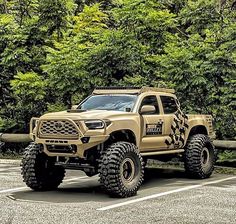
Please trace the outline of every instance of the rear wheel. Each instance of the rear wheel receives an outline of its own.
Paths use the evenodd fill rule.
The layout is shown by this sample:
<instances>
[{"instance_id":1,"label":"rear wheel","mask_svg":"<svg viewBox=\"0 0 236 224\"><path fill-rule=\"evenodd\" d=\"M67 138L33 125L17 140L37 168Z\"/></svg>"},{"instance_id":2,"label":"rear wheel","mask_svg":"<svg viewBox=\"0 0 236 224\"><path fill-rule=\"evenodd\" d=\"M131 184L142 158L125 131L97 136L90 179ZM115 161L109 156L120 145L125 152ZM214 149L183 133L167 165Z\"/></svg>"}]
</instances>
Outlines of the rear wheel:
<instances>
[{"instance_id":1,"label":"rear wheel","mask_svg":"<svg viewBox=\"0 0 236 224\"><path fill-rule=\"evenodd\" d=\"M134 144L126 142L118 142L113 144L103 153L99 166L99 171L100 181L102 185L109 194L116 197L129 197L135 195L142 184L144 172L144 166L143 161L141 156L138 152L137 148Z\"/></svg>"},{"instance_id":2,"label":"rear wheel","mask_svg":"<svg viewBox=\"0 0 236 224\"><path fill-rule=\"evenodd\" d=\"M185 167L187 174L192 177L204 179L202 178L208 178L212 173L214 169L214 164L216 159L215 154L215 150L213 145L208 136L201 134L196 134L191 137L187 143L185 151Z\"/></svg>"},{"instance_id":3,"label":"rear wheel","mask_svg":"<svg viewBox=\"0 0 236 224\"><path fill-rule=\"evenodd\" d=\"M65 171L63 167L59 166L55 166L55 158L53 157L49 157L44 153L41 150L41 146L37 144L33 143L31 143L26 149L25 153L23 157L21 165L22 167L22 172L23 180L26 184L26 185L32 189L37 191L50 190L56 189L61 183L62 182L65 175Z\"/></svg>"}]
</instances>

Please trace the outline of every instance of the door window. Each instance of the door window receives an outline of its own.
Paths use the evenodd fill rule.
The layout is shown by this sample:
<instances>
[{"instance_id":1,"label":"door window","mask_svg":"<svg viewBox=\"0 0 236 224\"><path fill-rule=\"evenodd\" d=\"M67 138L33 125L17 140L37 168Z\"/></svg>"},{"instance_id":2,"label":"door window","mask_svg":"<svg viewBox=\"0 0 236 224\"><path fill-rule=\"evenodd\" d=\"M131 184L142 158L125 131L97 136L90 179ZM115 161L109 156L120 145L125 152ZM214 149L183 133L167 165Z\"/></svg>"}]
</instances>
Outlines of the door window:
<instances>
[{"instance_id":1,"label":"door window","mask_svg":"<svg viewBox=\"0 0 236 224\"><path fill-rule=\"evenodd\" d=\"M162 103L165 115L166 114L171 114L175 113L178 109L175 98L167 96L160 96Z\"/></svg>"},{"instance_id":2,"label":"door window","mask_svg":"<svg viewBox=\"0 0 236 224\"><path fill-rule=\"evenodd\" d=\"M159 114L159 108L157 100L157 97L155 95L152 95L144 97L144 100L143 98L140 108L141 110L142 106L147 105L153 105L155 108L156 109L155 112L149 114Z\"/></svg>"}]
</instances>

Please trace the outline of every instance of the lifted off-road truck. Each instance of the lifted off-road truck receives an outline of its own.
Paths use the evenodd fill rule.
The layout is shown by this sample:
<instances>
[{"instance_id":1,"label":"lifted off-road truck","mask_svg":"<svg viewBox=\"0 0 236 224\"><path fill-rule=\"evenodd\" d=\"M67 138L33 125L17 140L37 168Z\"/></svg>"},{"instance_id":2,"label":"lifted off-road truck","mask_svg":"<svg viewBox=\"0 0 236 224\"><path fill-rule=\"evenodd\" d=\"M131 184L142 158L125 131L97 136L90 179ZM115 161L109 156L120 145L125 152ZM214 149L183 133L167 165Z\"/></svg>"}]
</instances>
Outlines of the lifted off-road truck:
<instances>
[{"instance_id":1,"label":"lifted off-road truck","mask_svg":"<svg viewBox=\"0 0 236 224\"><path fill-rule=\"evenodd\" d=\"M65 169L83 170L89 176L99 174L100 183L109 194L118 197L127 197L135 195L143 180L145 164L148 158L156 158L162 160L180 155L183 159L186 171L190 177L199 178L207 178L213 173L215 158L215 151L211 140L213 136L212 117L208 115L189 115L182 112L178 101L172 89L150 88L152 87L134 88L96 88L92 94L73 109L66 111L45 114L39 118L32 118L30 128L30 135L33 142L26 149L22 162L22 172L24 183L34 190L51 190L57 188L63 180L65 173Z\"/></svg>"}]
</instances>

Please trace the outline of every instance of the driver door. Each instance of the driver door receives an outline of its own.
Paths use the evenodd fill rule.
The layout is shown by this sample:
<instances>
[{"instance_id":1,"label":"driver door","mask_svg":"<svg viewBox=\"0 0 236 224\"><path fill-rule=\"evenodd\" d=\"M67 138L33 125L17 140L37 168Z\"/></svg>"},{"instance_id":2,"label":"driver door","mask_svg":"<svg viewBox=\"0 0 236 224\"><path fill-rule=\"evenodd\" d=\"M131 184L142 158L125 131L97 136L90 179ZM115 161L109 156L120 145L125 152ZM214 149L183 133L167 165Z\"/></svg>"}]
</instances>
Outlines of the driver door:
<instances>
[{"instance_id":1,"label":"driver door","mask_svg":"<svg viewBox=\"0 0 236 224\"><path fill-rule=\"evenodd\" d=\"M141 108L145 105L152 105L155 107L155 111L150 113L140 114L141 124L142 129L141 132L141 141L140 148L141 152L156 151L154 150L161 149L166 149L165 139L167 138L163 137L164 121L163 115L160 114L160 107L157 100L157 96L155 95L148 95L150 96L145 96L142 101L140 106L139 111L141 111Z\"/></svg>"}]
</instances>

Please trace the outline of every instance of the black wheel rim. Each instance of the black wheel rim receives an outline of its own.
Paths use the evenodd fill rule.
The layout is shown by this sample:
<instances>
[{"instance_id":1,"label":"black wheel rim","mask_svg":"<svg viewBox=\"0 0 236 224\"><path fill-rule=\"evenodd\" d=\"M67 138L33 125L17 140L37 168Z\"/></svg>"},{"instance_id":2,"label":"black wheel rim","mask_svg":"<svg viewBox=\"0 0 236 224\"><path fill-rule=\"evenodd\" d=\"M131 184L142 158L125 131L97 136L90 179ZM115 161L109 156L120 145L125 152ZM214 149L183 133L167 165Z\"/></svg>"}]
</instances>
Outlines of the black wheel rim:
<instances>
[{"instance_id":1,"label":"black wheel rim","mask_svg":"<svg viewBox=\"0 0 236 224\"><path fill-rule=\"evenodd\" d=\"M123 182L123 183L128 184L130 184L133 180L135 177L135 165L134 161L130 158L125 158L122 163L121 166L121 178Z\"/></svg>"},{"instance_id":2,"label":"black wheel rim","mask_svg":"<svg viewBox=\"0 0 236 224\"><path fill-rule=\"evenodd\" d=\"M206 147L204 147L201 153L201 163L203 167L208 167L209 166L210 156L209 149Z\"/></svg>"}]
</instances>

